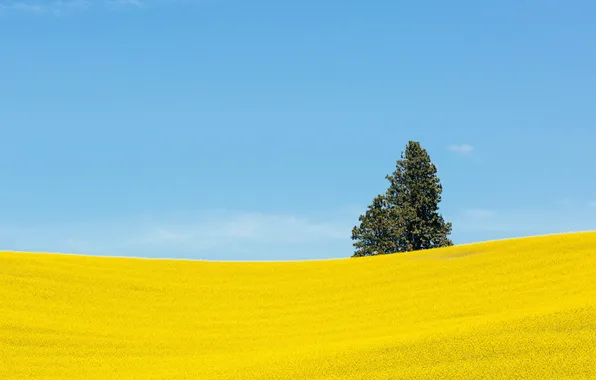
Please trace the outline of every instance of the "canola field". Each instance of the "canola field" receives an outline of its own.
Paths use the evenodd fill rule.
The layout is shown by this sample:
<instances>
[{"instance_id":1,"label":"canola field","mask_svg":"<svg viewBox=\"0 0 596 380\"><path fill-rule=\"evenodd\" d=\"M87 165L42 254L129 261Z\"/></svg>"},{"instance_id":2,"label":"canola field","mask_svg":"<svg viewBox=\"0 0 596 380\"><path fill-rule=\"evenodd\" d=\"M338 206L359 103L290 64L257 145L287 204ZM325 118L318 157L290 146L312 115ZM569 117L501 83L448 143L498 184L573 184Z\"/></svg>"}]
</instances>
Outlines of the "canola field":
<instances>
[{"instance_id":1,"label":"canola field","mask_svg":"<svg viewBox=\"0 0 596 380\"><path fill-rule=\"evenodd\" d=\"M596 233L577 233L479 243L419 252L352 259L293 262L218 262L112 258L71 255L0 252L0 379L417 379L483 378L488 379L583 379L596 378Z\"/></svg>"}]
</instances>

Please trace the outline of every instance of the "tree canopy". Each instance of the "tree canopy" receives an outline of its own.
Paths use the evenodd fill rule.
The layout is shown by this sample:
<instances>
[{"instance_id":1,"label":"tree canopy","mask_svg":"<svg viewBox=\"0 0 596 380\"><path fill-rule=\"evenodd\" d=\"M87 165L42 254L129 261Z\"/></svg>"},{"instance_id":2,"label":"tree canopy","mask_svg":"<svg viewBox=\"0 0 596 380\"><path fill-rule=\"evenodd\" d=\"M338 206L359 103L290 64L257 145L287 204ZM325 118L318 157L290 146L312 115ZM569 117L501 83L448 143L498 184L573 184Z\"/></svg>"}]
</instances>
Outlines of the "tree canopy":
<instances>
[{"instance_id":1,"label":"tree canopy","mask_svg":"<svg viewBox=\"0 0 596 380\"><path fill-rule=\"evenodd\" d=\"M439 204L441 200L442 186L437 175L437 168L431 161L429 154L418 142L409 141L404 152L396 163L396 168L392 175L387 175L390 185L384 194L377 195L369 206L365 214L359 217L360 224L352 229L352 237L355 249L354 257L412 251L453 245L452 241L447 237L451 234L452 226L451 222L446 222L439 212Z\"/></svg>"}]
</instances>

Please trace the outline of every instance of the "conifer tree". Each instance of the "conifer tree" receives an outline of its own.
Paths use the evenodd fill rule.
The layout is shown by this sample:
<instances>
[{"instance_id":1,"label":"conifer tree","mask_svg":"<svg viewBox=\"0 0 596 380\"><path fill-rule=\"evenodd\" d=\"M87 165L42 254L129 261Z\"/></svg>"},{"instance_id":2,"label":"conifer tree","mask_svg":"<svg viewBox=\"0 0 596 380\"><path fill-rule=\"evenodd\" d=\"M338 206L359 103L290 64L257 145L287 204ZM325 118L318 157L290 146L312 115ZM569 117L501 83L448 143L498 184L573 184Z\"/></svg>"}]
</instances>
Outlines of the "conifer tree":
<instances>
[{"instance_id":1,"label":"conifer tree","mask_svg":"<svg viewBox=\"0 0 596 380\"><path fill-rule=\"evenodd\" d=\"M453 245L452 241L447 237L451 234L452 226L451 222L446 222L440 213L438 205L441 200L442 186L438 177L436 166L432 163L426 150L422 148L418 142L409 141L404 152L396 163L396 168L392 175L385 176L391 184L385 193L377 196L364 214L359 217L360 225L353 228L352 233L353 244L356 249L353 257L413 251Z\"/></svg>"}]
</instances>

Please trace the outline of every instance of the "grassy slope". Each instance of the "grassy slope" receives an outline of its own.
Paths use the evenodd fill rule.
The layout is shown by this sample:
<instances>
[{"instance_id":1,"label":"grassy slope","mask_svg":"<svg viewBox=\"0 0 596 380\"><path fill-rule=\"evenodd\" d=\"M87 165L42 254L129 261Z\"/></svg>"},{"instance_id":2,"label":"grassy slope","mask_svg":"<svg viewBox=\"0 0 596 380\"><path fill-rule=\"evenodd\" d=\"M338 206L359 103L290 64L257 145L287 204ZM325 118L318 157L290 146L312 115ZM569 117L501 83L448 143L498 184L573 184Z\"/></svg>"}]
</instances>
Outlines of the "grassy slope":
<instances>
[{"instance_id":1,"label":"grassy slope","mask_svg":"<svg viewBox=\"0 0 596 380\"><path fill-rule=\"evenodd\" d=\"M596 378L596 232L483 243L408 254L356 259L282 263L235 263L107 258L66 255L0 253L0 378L160 379L233 378L252 379L373 378L540 378Z\"/></svg>"}]
</instances>

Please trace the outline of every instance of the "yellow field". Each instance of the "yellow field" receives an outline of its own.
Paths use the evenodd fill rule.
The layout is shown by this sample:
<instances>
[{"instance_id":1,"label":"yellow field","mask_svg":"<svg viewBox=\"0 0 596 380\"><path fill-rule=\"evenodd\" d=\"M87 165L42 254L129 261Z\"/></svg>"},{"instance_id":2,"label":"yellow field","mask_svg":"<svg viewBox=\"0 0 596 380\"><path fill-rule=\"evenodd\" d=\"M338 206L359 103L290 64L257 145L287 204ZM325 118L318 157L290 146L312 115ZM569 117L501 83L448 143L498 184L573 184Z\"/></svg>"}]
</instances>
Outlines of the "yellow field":
<instances>
[{"instance_id":1,"label":"yellow field","mask_svg":"<svg viewBox=\"0 0 596 380\"><path fill-rule=\"evenodd\" d=\"M290 379L513 378L596 378L596 232L499 241L412 253L339 260L246 263L106 258L56 254L0 253L0 379Z\"/></svg>"}]
</instances>

